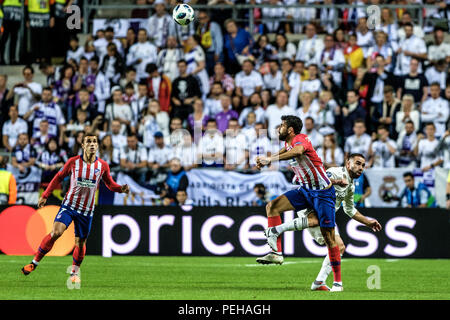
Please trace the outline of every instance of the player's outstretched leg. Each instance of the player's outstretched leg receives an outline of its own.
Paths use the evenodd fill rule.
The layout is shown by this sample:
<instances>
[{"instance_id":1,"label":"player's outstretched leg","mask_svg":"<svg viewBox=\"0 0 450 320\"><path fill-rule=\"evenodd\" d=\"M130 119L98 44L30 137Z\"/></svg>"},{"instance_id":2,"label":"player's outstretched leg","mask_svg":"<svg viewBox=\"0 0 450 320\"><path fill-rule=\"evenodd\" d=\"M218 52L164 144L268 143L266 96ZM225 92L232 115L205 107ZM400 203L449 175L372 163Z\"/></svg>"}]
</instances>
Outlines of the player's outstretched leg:
<instances>
[{"instance_id":1,"label":"player's outstretched leg","mask_svg":"<svg viewBox=\"0 0 450 320\"><path fill-rule=\"evenodd\" d=\"M276 251L277 247L277 242L282 233L289 231L300 231L309 227L314 227L320 225L316 215L311 214L311 215L299 217L274 227L267 228L264 232L267 238L267 241L272 250Z\"/></svg>"},{"instance_id":2,"label":"player's outstretched leg","mask_svg":"<svg viewBox=\"0 0 450 320\"><path fill-rule=\"evenodd\" d=\"M321 227L321 231L328 249L328 254L331 266L333 272L334 278L333 286L330 291L343 291L341 276L341 265L340 250L338 245L335 239L334 228Z\"/></svg>"},{"instance_id":3,"label":"player's outstretched leg","mask_svg":"<svg viewBox=\"0 0 450 320\"><path fill-rule=\"evenodd\" d=\"M315 280L312 284L311 286L311 290L316 291L314 290L324 291L328 291L331 289L326 285L326 281L329 275L332 271L331 262L330 264L329 254L327 254L323 261L322 266ZM341 258L345 250L345 246L342 239L339 235L335 235L335 238L340 250L340 251Z\"/></svg>"},{"instance_id":4,"label":"player's outstretched leg","mask_svg":"<svg viewBox=\"0 0 450 320\"><path fill-rule=\"evenodd\" d=\"M282 222L280 214L285 211L294 210L294 209L287 197L284 195L282 195L269 202L266 207L266 212L268 219L268 228L276 227L282 224ZM272 250L272 252L263 257L257 258L256 261L262 264L282 264L284 260L282 254L281 237L275 237L270 243L268 238L268 243Z\"/></svg>"},{"instance_id":5,"label":"player's outstretched leg","mask_svg":"<svg viewBox=\"0 0 450 320\"><path fill-rule=\"evenodd\" d=\"M22 268L22 272L24 275L28 275L35 270L41 260L52 248L55 242L64 232L66 228L66 224L59 222L55 222L53 226L52 232L44 237L36 253L34 258L31 263L27 265Z\"/></svg>"},{"instance_id":6,"label":"player's outstretched leg","mask_svg":"<svg viewBox=\"0 0 450 320\"><path fill-rule=\"evenodd\" d=\"M80 272L79 272L81 264L82 263L85 256L86 248L86 239L82 239L76 236L75 241L75 247L73 251L73 261L71 275L71 281L74 283L80 283L81 281Z\"/></svg>"}]
</instances>

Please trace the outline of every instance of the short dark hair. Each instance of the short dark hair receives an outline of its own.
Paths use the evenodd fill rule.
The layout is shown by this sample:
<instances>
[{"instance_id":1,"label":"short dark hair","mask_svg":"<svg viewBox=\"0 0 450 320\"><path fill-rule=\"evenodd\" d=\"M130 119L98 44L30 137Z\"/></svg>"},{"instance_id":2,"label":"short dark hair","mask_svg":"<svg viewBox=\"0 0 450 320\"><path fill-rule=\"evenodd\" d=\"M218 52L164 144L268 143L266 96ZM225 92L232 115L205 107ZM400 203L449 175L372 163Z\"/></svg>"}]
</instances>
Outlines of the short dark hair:
<instances>
[{"instance_id":1,"label":"short dark hair","mask_svg":"<svg viewBox=\"0 0 450 320\"><path fill-rule=\"evenodd\" d=\"M84 143L85 138L88 137L96 137L97 139L97 143L99 140L98 135L96 133L92 132L83 132L82 142Z\"/></svg>"},{"instance_id":2,"label":"short dark hair","mask_svg":"<svg viewBox=\"0 0 450 320\"><path fill-rule=\"evenodd\" d=\"M293 128L295 134L300 134L303 127L303 123L301 119L299 117L291 115L285 115L281 117L281 120L286 122L288 128L291 127Z\"/></svg>"},{"instance_id":3,"label":"short dark hair","mask_svg":"<svg viewBox=\"0 0 450 320\"><path fill-rule=\"evenodd\" d=\"M405 172L403 175L403 177L408 177L409 176L413 178L414 180L414 174L413 176L412 172L408 171L409 172Z\"/></svg>"},{"instance_id":4,"label":"short dark hair","mask_svg":"<svg viewBox=\"0 0 450 320\"><path fill-rule=\"evenodd\" d=\"M349 160L356 157L360 157L364 159L365 160L366 160L365 156L363 154L359 153L354 153L350 154L348 158Z\"/></svg>"}]
</instances>

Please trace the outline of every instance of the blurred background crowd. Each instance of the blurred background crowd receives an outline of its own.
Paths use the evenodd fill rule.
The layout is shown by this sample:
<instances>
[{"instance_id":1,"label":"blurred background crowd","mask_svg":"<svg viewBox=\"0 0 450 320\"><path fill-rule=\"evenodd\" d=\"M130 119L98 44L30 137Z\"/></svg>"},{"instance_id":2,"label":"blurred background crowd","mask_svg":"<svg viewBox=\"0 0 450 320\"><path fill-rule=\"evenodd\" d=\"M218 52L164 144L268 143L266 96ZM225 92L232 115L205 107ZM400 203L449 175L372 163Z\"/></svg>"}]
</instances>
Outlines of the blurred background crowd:
<instances>
[{"instance_id":1,"label":"blurred background crowd","mask_svg":"<svg viewBox=\"0 0 450 320\"><path fill-rule=\"evenodd\" d=\"M437 167L450 168L449 100L450 96L449 67L450 58L449 27L450 2L430 0L364 1L301 0L237 1L226 0L186 1L192 5L209 5L196 10L196 21L185 27L177 25L170 16L173 2L161 0L152 1L138 0L130 4L140 5L120 18L140 18L140 23L128 26L125 37L118 37L114 26L105 24L87 33L67 28L68 6L79 5L82 10L87 1L55 0L2 0L2 32L0 42L0 69L20 64L21 80L12 83L7 72L0 72L1 145L12 166L23 172L33 165L42 169L42 183L48 183L69 157L81 154L82 132L96 132L99 137L99 156L109 162L113 171L127 172L137 183L154 189L168 199L166 203L185 203L188 182L184 172L196 167L210 167L247 172L255 171L255 156L278 151L280 147L276 131L283 115L297 115L304 121L303 133L307 134L326 166L341 166L350 153L361 153L366 156L368 168L419 168L426 173ZM374 25L364 6L379 5L380 20ZM271 6L239 10L230 8L240 4L266 4ZM259 202L264 203L263 186L257 185L254 190ZM80 22L92 19L92 12ZM289 164L283 164L282 169L288 172ZM186 129L178 134L172 134L178 129ZM35 81L37 75L46 81ZM108 5L108 1L95 2ZM383 5L400 5L395 8Z\"/></svg>"}]
</instances>

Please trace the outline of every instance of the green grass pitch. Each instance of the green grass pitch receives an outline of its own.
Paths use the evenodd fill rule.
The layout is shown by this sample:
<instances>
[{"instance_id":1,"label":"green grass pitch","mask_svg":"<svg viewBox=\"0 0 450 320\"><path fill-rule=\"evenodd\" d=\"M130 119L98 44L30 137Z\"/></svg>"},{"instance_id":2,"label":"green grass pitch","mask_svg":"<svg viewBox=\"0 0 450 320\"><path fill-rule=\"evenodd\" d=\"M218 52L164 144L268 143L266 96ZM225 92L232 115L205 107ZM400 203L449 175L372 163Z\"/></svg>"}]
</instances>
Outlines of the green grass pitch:
<instances>
[{"instance_id":1,"label":"green grass pitch","mask_svg":"<svg viewBox=\"0 0 450 320\"><path fill-rule=\"evenodd\" d=\"M212 257L145 257L115 256L109 259L97 256L86 256L81 269L81 289L68 289L66 282L69 276L66 272L72 261L72 257L45 257L36 271L28 276L21 275L20 269L32 259L27 256L12 256L0 255L0 299L116 299L195 300L199 299L210 300L242 299L257 300L346 299L383 299L387 300L400 299L450 299L450 260L423 260L401 259L397 260L344 258L342 262L342 272L345 291L336 293L324 292L310 292L310 286L321 266L322 258L300 258L286 257L284 265L257 265L254 258ZM367 280L372 274L367 273L367 268L372 265L379 266L381 289L368 289ZM332 285L332 274L327 283Z\"/></svg>"}]
</instances>

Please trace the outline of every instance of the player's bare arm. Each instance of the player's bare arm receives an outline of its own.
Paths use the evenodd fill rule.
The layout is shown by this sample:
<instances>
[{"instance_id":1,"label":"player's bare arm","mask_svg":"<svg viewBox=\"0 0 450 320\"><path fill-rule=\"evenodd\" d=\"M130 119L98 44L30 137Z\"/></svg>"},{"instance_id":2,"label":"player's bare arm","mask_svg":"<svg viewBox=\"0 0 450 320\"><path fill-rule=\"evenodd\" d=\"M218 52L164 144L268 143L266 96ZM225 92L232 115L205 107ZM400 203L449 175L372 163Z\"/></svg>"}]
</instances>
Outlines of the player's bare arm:
<instances>
[{"instance_id":1,"label":"player's bare arm","mask_svg":"<svg viewBox=\"0 0 450 320\"><path fill-rule=\"evenodd\" d=\"M382 228L380 223L375 219L370 219L366 217L358 211L357 212L352 218L357 221L363 224L374 231L375 232L381 231Z\"/></svg>"},{"instance_id":2,"label":"player's bare arm","mask_svg":"<svg viewBox=\"0 0 450 320\"><path fill-rule=\"evenodd\" d=\"M279 153L271 156L269 157L262 156L257 158L257 167L260 168L265 166L269 166L272 162L277 161L289 160L295 158L296 158L302 155L304 151L304 147L300 145L298 145L288 151L285 150L283 153Z\"/></svg>"}]
</instances>

